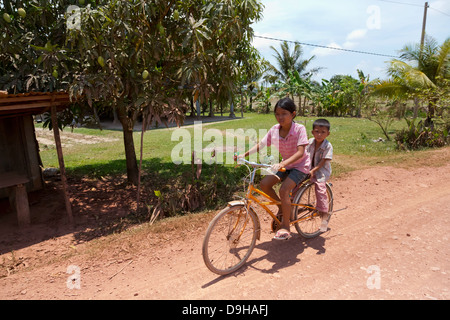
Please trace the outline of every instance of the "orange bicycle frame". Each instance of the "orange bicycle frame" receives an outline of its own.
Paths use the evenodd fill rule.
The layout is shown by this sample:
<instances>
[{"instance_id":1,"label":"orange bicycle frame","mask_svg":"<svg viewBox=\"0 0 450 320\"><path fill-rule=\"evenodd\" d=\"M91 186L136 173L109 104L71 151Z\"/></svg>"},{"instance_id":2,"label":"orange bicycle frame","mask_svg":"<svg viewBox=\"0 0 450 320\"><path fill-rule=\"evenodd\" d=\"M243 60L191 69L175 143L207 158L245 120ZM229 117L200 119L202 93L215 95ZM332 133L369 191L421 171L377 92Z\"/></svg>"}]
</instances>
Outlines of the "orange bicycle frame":
<instances>
[{"instance_id":1,"label":"orange bicycle frame","mask_svg":"<svg viewBox=\"0 0 450 320\"><path fill-rule=\"evenodd\" d=\"M281 205L281 202L274 199L269 196L262 191L254 187L251 183L248 188L246 197L247 201L247 210L252 202L256 203L264 209L277 223L281 224L281 222L278 218L267 206L272 205L277 205L277 206ZM291 206L303 207L303 208L315 210L315 207L309 206L305 204L299 204L291 203ZM253 193L257 193L267 199L269 201L261 201L254 196ZM303 217L289 223L292 225L298 222L308 219L308 217ZM318 214L316 211L313 215L314 216Z\"/></svg>"}]
</instances>

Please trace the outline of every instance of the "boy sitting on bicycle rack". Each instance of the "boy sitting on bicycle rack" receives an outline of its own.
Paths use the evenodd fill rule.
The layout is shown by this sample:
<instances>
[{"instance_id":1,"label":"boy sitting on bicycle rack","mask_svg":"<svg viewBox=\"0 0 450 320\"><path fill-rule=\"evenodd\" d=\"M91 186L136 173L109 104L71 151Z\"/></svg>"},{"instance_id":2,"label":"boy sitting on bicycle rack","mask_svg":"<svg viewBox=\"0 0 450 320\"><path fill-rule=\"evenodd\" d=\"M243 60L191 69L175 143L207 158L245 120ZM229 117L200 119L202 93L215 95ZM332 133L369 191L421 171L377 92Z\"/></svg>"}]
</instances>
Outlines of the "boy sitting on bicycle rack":
<instances>
[{"instance_id":1,"label":"boy sitting on bicycle rack","mask_svg":"<svg viewBox=\"0 0 450 320\"><path fill-rule=\"evenodd\" d=\"M316 202L317 200L316 206L322 217L322 223L320 229L321 232L326 232L328 227L329 209L329 200L327 194L326 184L331 174L331 162L333 154L333 148L330 142L326 139L330 133L330 124L328 120L324 119L318 119L313 124L313 128L312 133L314 137L310 139L305 151L310 155L311 161L311 168L310 172L311 176L311 182L315 183Z\"/></svg>"}]
</instances>

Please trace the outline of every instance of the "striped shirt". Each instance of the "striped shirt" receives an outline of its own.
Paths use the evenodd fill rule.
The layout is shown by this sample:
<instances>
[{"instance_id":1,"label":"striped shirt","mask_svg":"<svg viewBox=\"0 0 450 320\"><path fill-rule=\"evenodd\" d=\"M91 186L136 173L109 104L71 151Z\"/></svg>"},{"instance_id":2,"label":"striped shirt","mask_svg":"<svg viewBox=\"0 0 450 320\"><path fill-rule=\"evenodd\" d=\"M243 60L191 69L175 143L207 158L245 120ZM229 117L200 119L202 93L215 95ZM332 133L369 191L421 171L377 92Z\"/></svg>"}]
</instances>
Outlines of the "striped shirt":
<instances>
[{"instance_id":1,"label":"striped shirt","mask_svg":"<svg viewBox=\"0 0 450 320\"><path fill-rule=\"evenodd\" d=\"M270 147L273 143L279 151L283 159L284 160L288 159L296 153L298 146L307 146L308 144L306 129L303 125L293 122L289 132L285 138L281 137L279 133L281 125L280 124L274 125L260 142L260 146L261 150L264 146ZM305 151L304 156L286 167L287 170L296 169L304 173L308 174L310 169L310 159L309 154Z\"/></svg>"}]
</instances>

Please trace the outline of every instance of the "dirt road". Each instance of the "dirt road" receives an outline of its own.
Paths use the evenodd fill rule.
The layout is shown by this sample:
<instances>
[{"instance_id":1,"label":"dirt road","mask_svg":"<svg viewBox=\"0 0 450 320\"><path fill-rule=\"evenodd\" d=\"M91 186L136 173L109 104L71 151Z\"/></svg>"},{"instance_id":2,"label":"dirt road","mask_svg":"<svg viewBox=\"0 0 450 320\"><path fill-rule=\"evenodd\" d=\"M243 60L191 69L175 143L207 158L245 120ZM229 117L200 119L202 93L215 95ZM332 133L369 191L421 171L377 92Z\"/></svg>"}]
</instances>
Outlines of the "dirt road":
<instances>
[{"instance_id":1,"label":"dirt road","mask_svg":"<svg viewBox=\"0 0 450 320\"><path fill-rule=\"evenodd\" d=\"M130 232L129 238L119 236L110 240L110 246L102 242L102 249L93 255L87 251L95 250L95 243L74 244L74 234L69 233L34 243L11 252L3 237L0 263L14 259L28 264L27 268L0 278L0 299L262 299L450 299L450 279L449 239L450 215L450 162L445 165L438 167L429 167L421 163L409 168L377 167L353 172L333 181L335 197L334 209L348 208L335 214L331 219L328 232L315 239L304 240L294 232L294 237L286 242L273 241L268 219L262 219L263 230L262 237L245 267L232 275L221 277L210 272L204 265L201 254L202 239L207 226L207 219L195 223L185 232L173 231L137 238ZM36 267L30 266L33 256L55 256L47 263ZM80 252L65 259L58 258L70 250ZM449 159L449 148L434 154ZM25 238L25 234L16 231L14 236Z\"/></svg>"}]
</instances>

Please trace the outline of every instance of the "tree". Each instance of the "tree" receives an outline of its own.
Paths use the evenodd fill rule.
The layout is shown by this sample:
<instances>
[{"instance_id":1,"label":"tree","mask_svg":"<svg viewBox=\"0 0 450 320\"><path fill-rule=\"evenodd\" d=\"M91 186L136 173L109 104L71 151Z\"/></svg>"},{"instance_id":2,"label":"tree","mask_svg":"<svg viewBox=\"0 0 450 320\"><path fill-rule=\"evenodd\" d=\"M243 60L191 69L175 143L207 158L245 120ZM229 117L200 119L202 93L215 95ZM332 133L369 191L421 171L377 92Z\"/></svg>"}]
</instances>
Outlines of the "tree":
<instances>
[{"instance_id":1,"label":"tree","mask_svg":"<svg viewBox=\"0 0 450 320\"><path fill-rule=\"evenodd\" d=\"M178 89L180 78L176 75L183 57L181 49L176 44L180 42L180 35L175 33L177 22L175 18L175 9L169 1L148 2L140 1L126 1L114 0L94 9L86 6L81 12L81 29L69 32L68 43L72 50L76 51L80 61L78 68L74 70L74 80L70 88L71 95L75 97L85 97L91 107L94 100L110 101L122 125L126 160L128 181L133 184L138 183L138 170L133 135L133 129L139 114L143 114L145 120L149 122L154 119L160 123L163 117L170 121L181 123L185 106Z\"/></svg>"},{"instance_id":2,"label":"tree","mask_svg":"<svg viewBox=\"0 0 450 320\"><path fill-rule=\"evenodd\" d=\"M365 76L366 75L362 71L358 69L357 71L359 78L359 84L357 88L356 96L357 112L356 116L361 118L362 110L363 108L370 96L369 92L370 82L370 77L369 75Z\"/></svg>"},{"instance_id":3,"label":"tree","mask_svg":"<svg viewBox=\"0 0 450 320\"><path fill-rule=\"evenodd\" d=\"M432 37L427 37L424 46L416 45L405 46L401 51L401 60L393 59L390 63L388 71L390 79L383 81L379 80L372 82L374 87L372 93L378 96L385 96L395 100L414 99L414 111L412 119L405 118L409 128L398 133L396 139L400 146L414 148L425 146L431 147L443 145L448 137L449 126L447 117L448 111L448 85L450 77L450 39L446 40L440 47ZM420 102L428 102L427 117L425 121L421 120L416 124ZM438 116L445 119L436 124L436 110L438 110Z\"/></svg>"},{"instance_id":4,"label":"tree","mask_svg":"<svg viewBox=\"0 0 450 320\"><path fill-rule=\"evenodd\" d=\"M400 52L400 58L403 60L393 59L390 63L388 73L391 79L385 80L377 80L373 83L374 87L373 94L391 97L399 97L405 99L412 97L415 103L415 108L414 117L417 117L417 112L419 105L419 97L422 91L431 89L437 86L443 86L445 80L450 78L450 39L447 39L440 47L433 38L427 37L423 47L418 44L405 46ZM427 119L429 123L434 116L436 103L436 99L429 99Z\"/></svg>"},{"instance_id":5,"label":"tree","mask_svg":"<svg viewBox=\"0 0 450 320\"><path fill-rule=\"evenodd\" d=\"M299 102L299 115L304 116L306 112L306 99L312 100L312 91L311 82L309 78L302 78L298 72L298 71L294 70L293 72L289 70L289 80L285 83L281 84L280 95L281 96L285 95L298 96ZM304 97L304 101L302 105L302 95Z\"/></svg>"},{"instance_id":6,"label":"tree","mask_svg":"<svg viewBox=\"0 0 450 320\"><path fill-rule=\"evenodd\" d=\"M267 61L262 58L259 53L255 48L250 48L251 52L247 52L246 57L248 58L243 60L240 67L239 86L241 105L241 113L243 114L244 105L243 101L245 95L245 100L247 100L247 96L249 96L249 111L252 111L253 96L257 95L254 91L258 88L258 80L262 77L264 73L267 68Z\"/></svg>"},{"instance_id":7,"label":"tree","mask_svg":"<svg viewBox=\"0 0 450 320\"><path fill-rule=\"evenodd\" d=\"M273 84L278 82L277 87L281 87L281 93L289 95L293 98L298 95L300 109L303 116L306 107L302 106L302 95L304 98L304 104L306 104L306 99L311 97L310 78L322 68L315 68L307 71L307 68L310 63L315 57L315 56L305 60L301 59L303 54L303 50L300 44L295 44L292 49L287 42L285 41L280 44L280 52L275 47L271 46L271 48L274 52L274 56L276 60L276 66L269 64L265 80Z\"/></svg>"},{"instance_id":8,"label":"tree","mask_svg":"<svg viewBox=\"0 0 450 320\"><path fill-rule=\"evenodd\" d=\"M450 79L450 38L445 41L440 47L436 40L431 37L426 37L426 40L423 46L417 45L419 44L406 46L401 51L401 58L417 66L417 69L423 73L434 85L439 87L444 84L443 80ZM428 109L428 123L435 116L436 104L437 100L433 98L427 101L429 102Z\"/></svg>"},{"instance_id":9,"label":"tree","mask_svg":"<svg viewBox=\"0 0 450 320\"><path fill-rule=\"evenodd\" d=\"M66 89L71 81L71 75L69 71L73 66L72 61L67 57L68 53L65 49L66 23L64 15L71 1L58 0L50 0L37 2L30 0L14 1L4 0L0 2L0 12L3 16L0 20L0 25L2 32L0 39L0 89L6 90L10 93L21 93L35 90L44 92L62 90ZM23 10L19 14L19 9ZM5 19L6 15L10 19Z\"/></svg>"},{"instance_id":10,"label":"tree","mask_svg":"<svg viewBox=\"0 0 450 320\"><path fill-rule=\"evenodd\" d=\"M0 23L4 31L0 39L0 88L16 93L34 90L43 91L66 90L70 92L71 97L86 102L92 107L96 101L116 110L123 129L128 181L136 185L138 173L133 137L133 128L137 118L141 113L146 120L182 122L186 107L184 100L190 96L195 101L205 102L210 96L220 101L229 100L234 95L242 67L249 58L253 33L251 24L260 18L263 6L258 0L224 0L214 3L201 0L178 1L172 0L138 0L122 1L86 0L86 5L82 5L76 19L80 19L80 28L66 28L73 17L66 9L76 1L70 0L23 0L17 2L23 7L27 17L23 19L10 0L2 0L0 4L0 11L6 14Z\"/></svg>"},{"instance_id":11,"label":"tree","mask_svg":"<svg viewBox=\"0 0 450 320\"><path fill-rule=\"evenodd\" d=\"M251 23L260 16L262 5L256 1L224 1L214 4L198 0L184 1L146 1L142 0L126 1L115 0L107 3L96 10L84 9L82 13L83 28L73 33L72 37L81 57L83 69L78 71L71 92L76 96L82 94L87 96L88 100L111 100L118 113L123 128L126 153L128 180L136 185L138 174L132 131L138 115L142 112L146 118L159 120L163 117L180 123L184 115L186 91L191 92L194 103L205 103L214 95L219 102L231 96L235 89L238 59L246 59L245 55L238 57L239 50L243 51L250 46L252 34Z\"/></svg>"},{"instance_id":12,"label":"tree","mask_svg":"<svg viewBox=\"0 0 450 320\"><path fill-rule=\"evenodd\" d=\"M258 82L264 75L266 71L268 66L268 62L264 58L260 58L257 62L256 67L251 73L245 73L243 82L246 86L246 92L249 97L249 111L253 111L253 100L258 94L259 85Z\"/></svg>"},{"instance_id":13,"label":"tree","mask_svg":"<svg viewBox=\"0 0 450 320\"><path fill-rule=\"evenodd\" d=\"M272 91L271 88L264 88L262 85L261 87L256 97L256 98L263 106L262 112L267 114L270 112L271 104L271 100L273 97Z\"/></svg>"},{"instance_id":14,"label":"tree","mask_svg":"<svg viewBox=\"0 0 450 320\"><path fill-rule=\"evenodd\" d=\"M197 36L192 38L192 46L194 50L194 55L192 60L184 66L186 73L186 81L197 88L194 100L200 98L203 103L211 96L218 104L231 103L230 117L234 117L234 94L239 93L244 79L252 76L259 68L259 54L252 46L253 30L250 25L261 18L263 6L259 1L249 0L231 1L227 0L215 3L198 1L197 11L207 13L203 24L205 28L204 38ZM194 16L200 14L195 12Z\"/></svg>"},{"instance_id":15,"label":"tree","mask_svg":"<svg viewBox=\"0 0 450 320\"><path fill-rule=\"evenodd\" d=\"M301 59L303 52L301 45L296 43L292 49L287 42L285 41L280 44L280 52L275 47L271 46L271 48L274 52L274 56L278 66L270 65L269 70L269 74L276 77L279 81L285 83L290 80L290 73L296 71L303 77L309 77L320 70L320 68L317 68L307 71L308 64L316 57L314 55L308 59L304 60Z\"/></svg>"}]
</instances>

